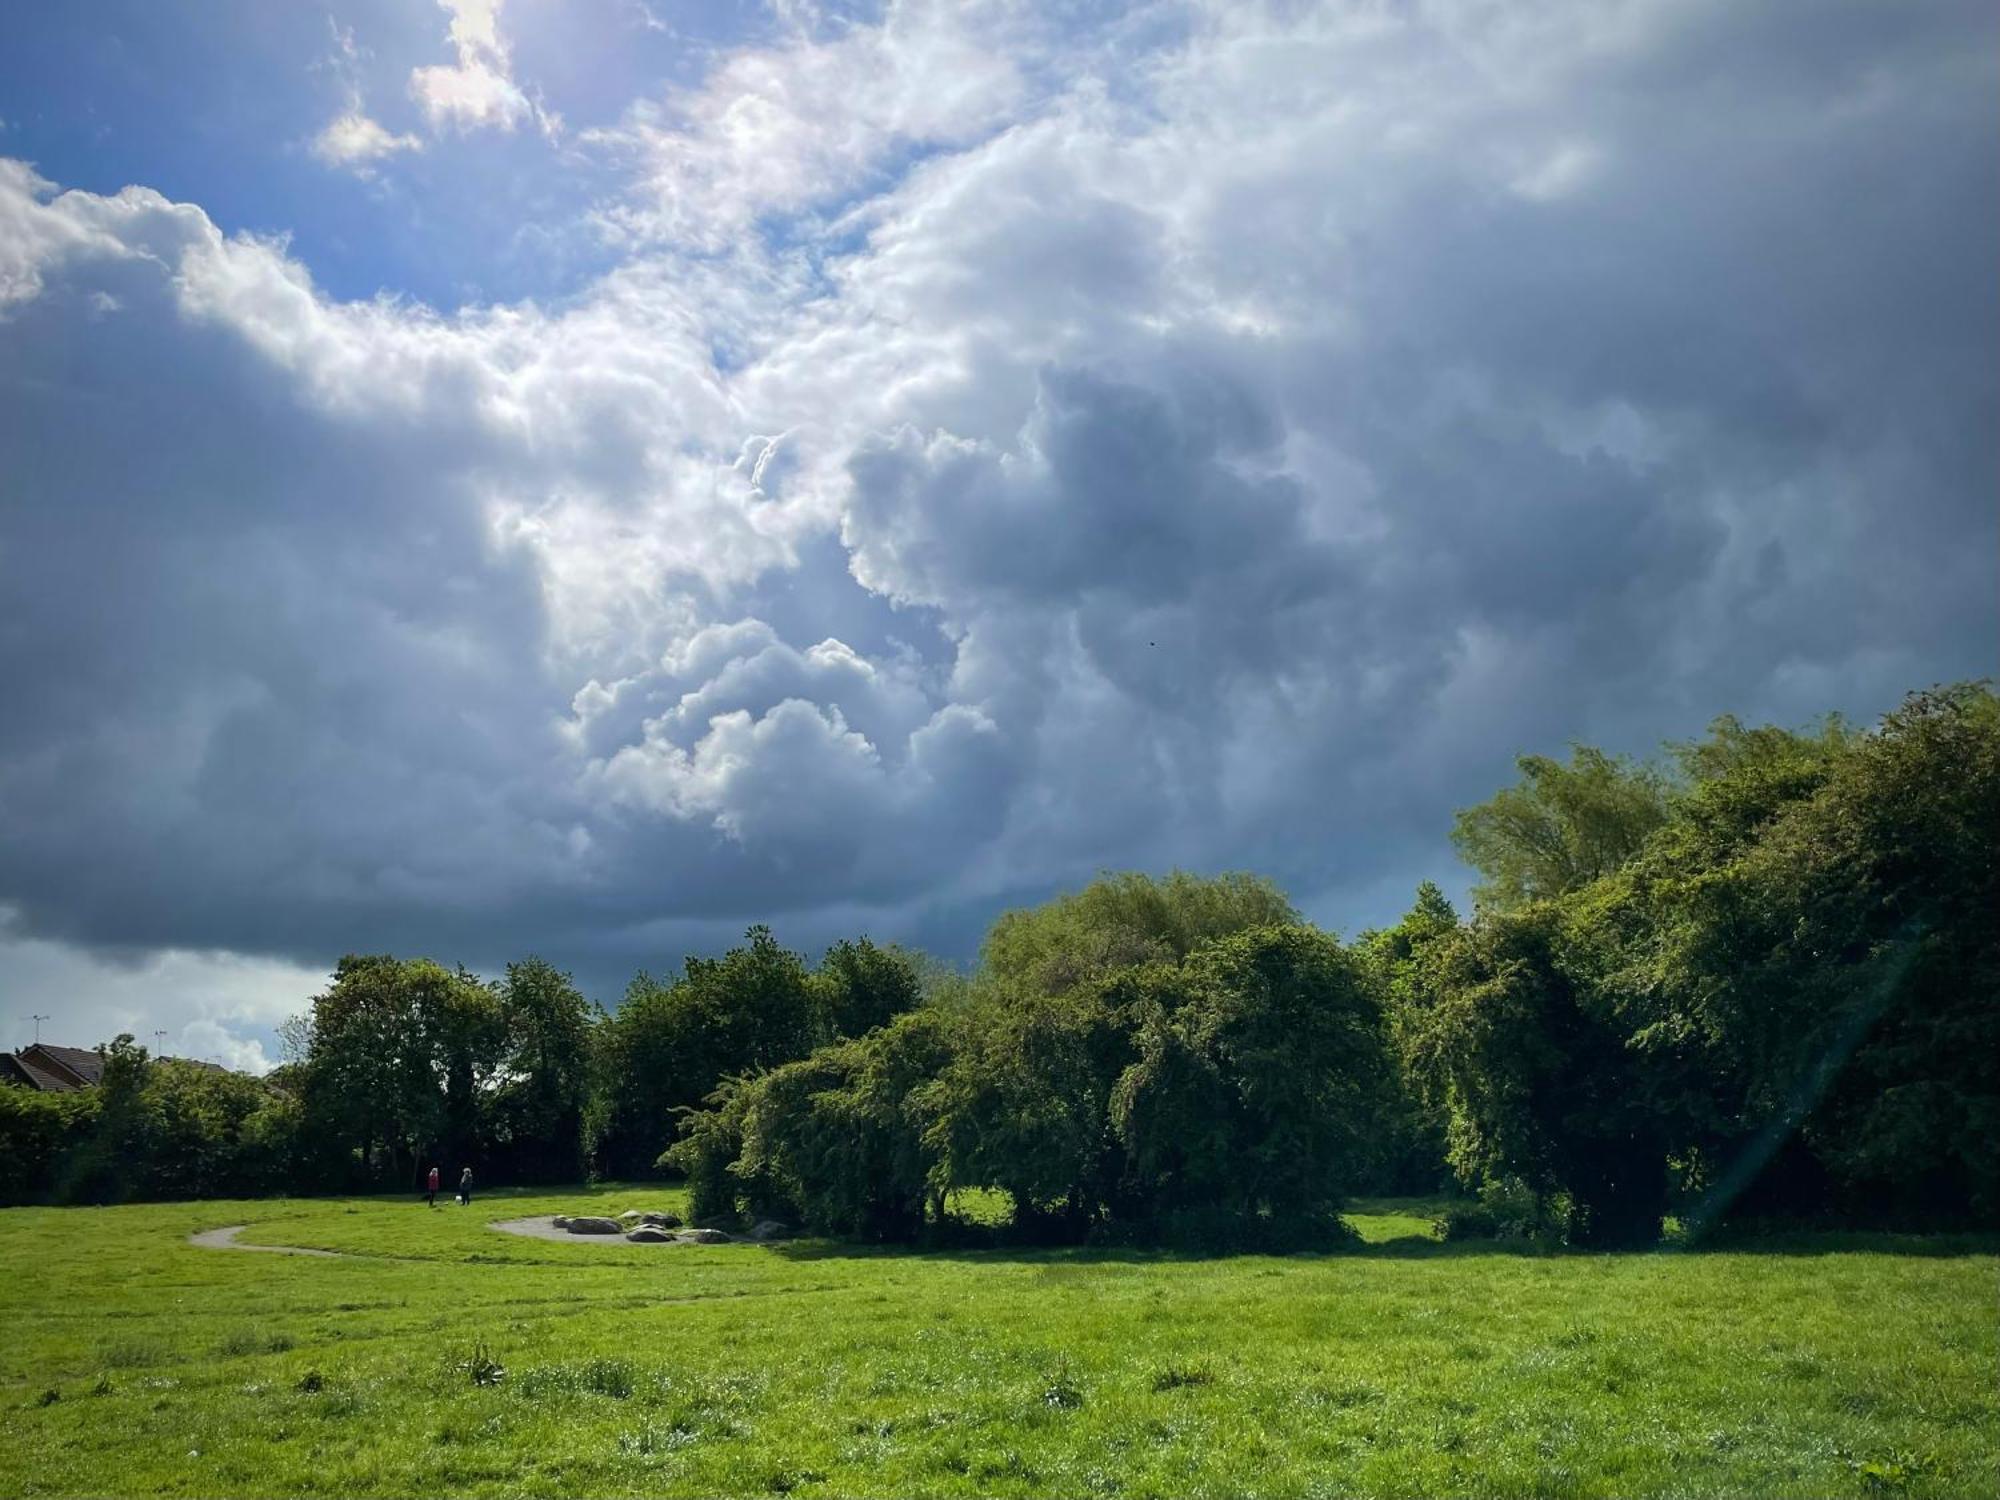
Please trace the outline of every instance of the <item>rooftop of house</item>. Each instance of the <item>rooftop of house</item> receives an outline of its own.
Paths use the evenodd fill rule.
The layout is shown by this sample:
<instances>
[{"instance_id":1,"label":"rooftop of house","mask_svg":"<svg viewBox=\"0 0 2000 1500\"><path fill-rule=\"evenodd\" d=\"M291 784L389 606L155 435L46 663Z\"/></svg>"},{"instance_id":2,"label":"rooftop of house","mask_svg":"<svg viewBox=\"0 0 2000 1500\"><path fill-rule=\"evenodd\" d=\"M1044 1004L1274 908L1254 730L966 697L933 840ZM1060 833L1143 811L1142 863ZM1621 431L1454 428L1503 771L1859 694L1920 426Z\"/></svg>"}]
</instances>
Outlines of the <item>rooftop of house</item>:
<instances>
[{"instance_id":1,"label":"rooftop of house","mask_svg":"<svg viewBox=\"0 0 2000 1500\"><path fill-rule=\"evenodd\" d=\"M94 1086L102 1080L104 1058L101 1051L38 1042L11 1054L0 1054L0 1081L51 1092L66 1092ZM220 1072L228 1071L217 1064L199 1059L177 1058L163 1055L155 1060Z\"/></svg>"}]
</instances>

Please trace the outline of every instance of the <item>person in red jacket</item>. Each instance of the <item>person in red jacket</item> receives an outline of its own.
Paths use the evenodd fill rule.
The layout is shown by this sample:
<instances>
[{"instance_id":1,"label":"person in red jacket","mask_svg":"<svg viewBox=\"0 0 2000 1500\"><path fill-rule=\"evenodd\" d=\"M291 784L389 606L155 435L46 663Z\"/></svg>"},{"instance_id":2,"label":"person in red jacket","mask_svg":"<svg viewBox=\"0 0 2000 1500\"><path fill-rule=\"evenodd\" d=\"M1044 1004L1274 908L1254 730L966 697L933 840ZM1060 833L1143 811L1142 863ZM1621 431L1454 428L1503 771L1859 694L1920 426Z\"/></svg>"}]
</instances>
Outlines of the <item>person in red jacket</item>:
<instances>
[{"instance_id":1,"label":"person in red jacket","mask_svg":"<svg viewBox=\"0 0 2000 1500\"><path fill-rule=\"evenodd\" d=\"M434 1208L436 1195L440 1187L441 1176L439 1167L433 1165L429 1170L427 1180L426 1196L427 1206Z\"/></svg>"}]
</instances>

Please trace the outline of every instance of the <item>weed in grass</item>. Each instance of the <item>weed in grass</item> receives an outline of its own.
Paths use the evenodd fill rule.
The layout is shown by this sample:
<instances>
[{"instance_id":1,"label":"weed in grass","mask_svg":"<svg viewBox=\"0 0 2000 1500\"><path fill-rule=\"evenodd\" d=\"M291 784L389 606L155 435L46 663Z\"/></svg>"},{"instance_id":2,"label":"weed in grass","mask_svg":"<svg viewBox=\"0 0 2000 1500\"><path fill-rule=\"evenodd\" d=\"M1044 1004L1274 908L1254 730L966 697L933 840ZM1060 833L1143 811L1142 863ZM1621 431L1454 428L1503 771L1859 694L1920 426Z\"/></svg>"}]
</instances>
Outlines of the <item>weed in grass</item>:
<instances>
[{"instance_id":1,"label":"weed in grass","mask_svg":"<svg viewBox=\"0 0 2000 1500\"><path fill-rule=\"evenodd\" d=\"M620 1431L614 1439L619 1452L645 1458L658 1458L676 1453L698 1441L699 1433L694 1429L681 1423L649 1418L636 1427Z\"/></svg>"},{"instance_id":2,"label":"weed in grass","mask_svg":"<svg viewBox=\"0 0 2000 1500\"><path fill-rule=\"evenodd\" d=\"M1067 1410L1079 1408L1084 1404L1084 1392L1072 1376L1067 1355L1058 1360L1056 1368L1048 1375L1042 1395L1042 1403L1046 1408Z\"/></svg>"},{"instance_id":3,"label":"weed in grass","mask_svg":"<svg viewBox=\"0 0 2000 1500\"><path fill-rule=\"evenodd\" d=\"M326 1382L322 1374L316 1368L305 1372L296 1383L295 1388L301 1394L319 1394L325 1390Z\"/></svg>"},{"instance_id":4,"label":"weed in grass","mask_svg":"<svg viewBox=\"0 0 2000 1500\"><path fill-rule=\"evenodd\" d=\"M768 1492L778 1494L788 1494L804 1485L824 1482L826 1476L819 1471L780 1464L766 1470L763 1477L763 1488Z\"/></svg>"},{"instance_id":5,"label":"weed in grass","mask_svg":"<svg viewBox=\"0 0 2000 1500\"><path fill-rule=\"evenodd\" d=\"M114 1368L142 1368L170 1362L174 1356L170 1348L158 1340L126 1338L113 1341L104 1347L101 1356L104 1363Z\"/></svg>"},{"instance_id":6,"label":"weed in grass","mask_svg":"<svg viewBox=\"0 0 2000 1500\"><path fill-rule=\"evenodd\" d=\"M55 1388L48 1388L43 1391L37 1400L36 1405L43 1408L56 1404L61 1400L60 1390Z\"/></svg>"},{"instance_id":7,"label":"weed in grass","mask_svg":"<svg viewBox=\"0 0 2000 1500\"><path fill-rule=\"evenodd\" d=\"M1208 1367L1201 1365L1184 1365L1169 1363L1154 1374L1151 1384L1152 1391L1159 1393L1190 1387L1206 1386L1213 1382L1214 1374Z\"/></svg>"},{"instance_id":8,"label":"weed in grass","mask_svg":"<svg viewBox=\"0 0 2000 1500\"><path fill-rule=\"evenodd\" d=\"M463 1373L475 1387L493 1387L502 1384L506 1377L506 1370L492 1355L483 1341L477 1341L470 1353L454 1363L452 1368Z\"/></svg>"},{"instance_id":9,"label":"weed in grass","mask_svg":"<svg viewBox=\"0 0 2000 1500\"><path fill-rule=\"evenodd\" d=\"M91 1395L100 1397L114 1394L115 1388L108 1374L102 1374L90 1390Z\"/></svg>"},{"instance_id":10,"label":"weed in grass","mask_svg":"<svg viewBox=\"0 0 2000 1500\"><path fill-rule=\"evenodd\" d=\"M294 1347L294 1340L285 1333L266 1333L250 1328L240 1328L227 1333L218 1344L217 1353L225 1357L237 1357L262 1354L287 1352Z\"/></svg>"},{"instance_id":11,"label":"weed in grass","mask_svg":"<svg viewBox=\"0 0 2000 1500\"><path fill-rule=\"evenodd\" d=\"M618 1358L597 1358L577 1363L536 1366L522 1372L514 1386L522 1397L535 1400L589 1394L625 1399L632 1396L637 1384L637 1373L629 1361Z\"/></svg>"}]
</instances>

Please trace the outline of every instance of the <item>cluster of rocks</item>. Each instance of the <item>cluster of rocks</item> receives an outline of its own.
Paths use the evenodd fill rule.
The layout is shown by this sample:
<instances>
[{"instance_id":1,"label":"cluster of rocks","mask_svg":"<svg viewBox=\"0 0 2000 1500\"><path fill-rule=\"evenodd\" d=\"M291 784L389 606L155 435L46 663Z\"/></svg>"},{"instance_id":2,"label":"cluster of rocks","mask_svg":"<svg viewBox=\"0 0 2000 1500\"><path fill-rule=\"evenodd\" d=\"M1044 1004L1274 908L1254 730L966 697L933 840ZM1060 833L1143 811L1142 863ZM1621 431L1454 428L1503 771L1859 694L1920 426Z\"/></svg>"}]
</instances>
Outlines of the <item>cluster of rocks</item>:
<instances>
[{"instance_id":1,"label":"cluster of rocks","mask_svg":"<svg viewBox=\"0 0 2000 1500\"><path fill-rule=\"evenodd\" d=\"M635 1243L719 1244L743 1242L765 1243L790 1237L789 1227L775 1220L763 1220L754 1225L746 1236L733 1235L719 1223L713 1222L685 1228L680 1217L670 1213L627 1210L616 1218L593 1216L554 1216L553 1227L575 1235L619 1235Z\"/></svg>"}]
</instances>

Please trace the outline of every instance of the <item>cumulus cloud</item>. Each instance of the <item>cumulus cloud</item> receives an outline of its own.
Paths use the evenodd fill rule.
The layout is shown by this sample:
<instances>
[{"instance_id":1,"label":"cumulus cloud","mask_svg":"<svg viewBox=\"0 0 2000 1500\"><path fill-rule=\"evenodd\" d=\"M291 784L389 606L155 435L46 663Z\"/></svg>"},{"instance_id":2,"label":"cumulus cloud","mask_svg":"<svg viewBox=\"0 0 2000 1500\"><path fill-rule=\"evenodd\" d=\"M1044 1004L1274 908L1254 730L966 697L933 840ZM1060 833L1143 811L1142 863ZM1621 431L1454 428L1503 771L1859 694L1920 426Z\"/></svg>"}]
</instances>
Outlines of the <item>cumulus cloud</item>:
<instances>
[{"instance_id":1,"label":"cumulus cloud","mask_svg":"<svg viewBox=\"0 0 2000 1500\"><path fill-rule=\"evenodd\" d=\"M1995 433L1994 18L1985 7L1834 5L1806 21L1702 0L1607 7L1148 7L1063 38L1015 10L891 4L873 25L802 14L770 45L735 50L595 143L632 170L626 192L600 209L625 259L560 302L473 307L447 318L408 302L332 300L281 244L221 233L201 209L147 192L61 193L19 164L0 165L0 660L0 890L25 940L75 955L239 951L321 967L345 949L428 951L488 968L533 947L579 967L597 990L767 917L801 943L861 928L964 948L994 908L1116 866L1259 867L1344 927L1389 915L1418 877L1449 876L1449 812L1507 777L1512 753L1585 737L1640 751L1723 710L1795 721L1833 706L1871 715L1909 687L1992 668ZM494 6L451 6L459 66L511 77Z\"/></svg>"}]
</instances>

